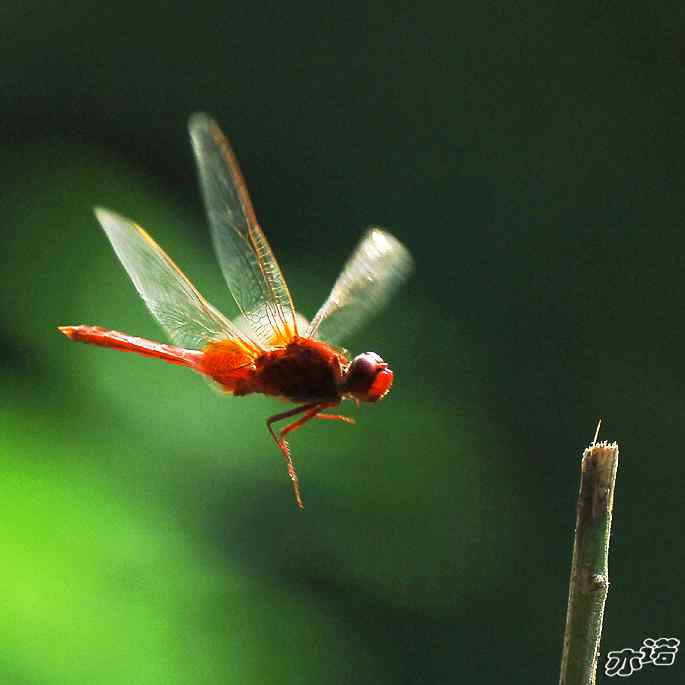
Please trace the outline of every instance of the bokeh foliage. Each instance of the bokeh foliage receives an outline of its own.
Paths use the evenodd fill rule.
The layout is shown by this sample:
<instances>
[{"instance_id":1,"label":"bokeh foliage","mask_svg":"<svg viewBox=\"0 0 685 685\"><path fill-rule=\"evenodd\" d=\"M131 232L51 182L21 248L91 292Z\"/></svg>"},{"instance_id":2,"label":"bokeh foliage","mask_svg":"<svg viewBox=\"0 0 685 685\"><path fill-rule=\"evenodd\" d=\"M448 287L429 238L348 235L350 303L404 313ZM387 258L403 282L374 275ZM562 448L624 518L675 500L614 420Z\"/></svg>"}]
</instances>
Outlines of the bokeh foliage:
<instances>
[{"instance_id":1,"label":"bokeh foliage","mask_svg":"<svg viewBox=\"0 0 685 685\"><path fill-rule=\"evenodd\" d=\"M379 3L326 10L277 4L142 5L126 1L106 9L83 3L7 7L1 96L4 111L0 160L3 292L0 296L0 440L2 536L1 683L363 683L548 682L556 677L560 655L580 454L603 415L607 437L622 443L603 649L638 647L644 637L680 635L684 593L672 574L684 555L673 534L683 520L683 322L680 288L683 270L680 9L581 4L545 10L534 3L397 7ZM413 251L418 266L413 280L388 311L348 343L352 350L376 349L394 365L397 385L385 403L359 409L357 427L320 424L296 434L292 442L307 510L296 511L282 464L262 422L283 406L266 398L221 398L190 372L128 355L71 345L54 330L58 324L91 322L154 338L160 335L94 222L92 204L108 206L141 221L216 306L235 314L211 251L185 131L186 117L200 107L215 115L235 144L257 209L302 312L312 315L366 224L389 226Z\"/></svg>"}]
</instances>

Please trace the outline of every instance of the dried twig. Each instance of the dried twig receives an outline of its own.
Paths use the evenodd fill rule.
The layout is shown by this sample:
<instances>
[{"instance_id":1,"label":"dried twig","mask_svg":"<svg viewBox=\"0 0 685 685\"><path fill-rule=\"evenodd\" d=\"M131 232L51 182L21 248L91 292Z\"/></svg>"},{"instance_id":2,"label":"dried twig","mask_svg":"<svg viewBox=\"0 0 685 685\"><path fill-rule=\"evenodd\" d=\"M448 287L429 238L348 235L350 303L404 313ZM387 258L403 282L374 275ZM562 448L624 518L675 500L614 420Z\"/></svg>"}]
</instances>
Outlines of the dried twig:
<instances>
[{"instance_id":1,"label":"dried twig","mask_svg":"<svg viewBox=\"0 0 685 685\"><path fill-rule=\"evenodd\" d=\"M560 685L594 685L596 673L604 609L609 584L608 577L608 555L613 503L614 488L618 463L618 447L617 443L597 442L597 432L593 443L584 451L581 464L581 478L577 509L577 515L563 653L561 666Z\"/></svg>"}]
</instances>

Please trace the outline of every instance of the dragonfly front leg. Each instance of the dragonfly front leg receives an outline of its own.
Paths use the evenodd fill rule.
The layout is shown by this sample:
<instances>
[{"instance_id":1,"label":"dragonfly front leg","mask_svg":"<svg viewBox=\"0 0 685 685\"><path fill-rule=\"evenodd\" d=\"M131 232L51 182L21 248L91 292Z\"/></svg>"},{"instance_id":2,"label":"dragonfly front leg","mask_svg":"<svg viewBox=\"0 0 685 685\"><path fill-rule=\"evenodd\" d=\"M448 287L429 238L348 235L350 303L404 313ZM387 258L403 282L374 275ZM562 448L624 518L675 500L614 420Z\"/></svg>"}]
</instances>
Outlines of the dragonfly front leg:
<instances>
[{"instance_id":1,"label":"dragonfly front leg","mask_svg":"<svg viewBox=\"0 0 685 685\"><path fill-rule=\"evenodd\" d=\"M354 418L342 415L336 414L328 414L321 411L312 418L320 419L337 420L352 425L354 425L356 422Z\"/></svg>"}]
</instances>

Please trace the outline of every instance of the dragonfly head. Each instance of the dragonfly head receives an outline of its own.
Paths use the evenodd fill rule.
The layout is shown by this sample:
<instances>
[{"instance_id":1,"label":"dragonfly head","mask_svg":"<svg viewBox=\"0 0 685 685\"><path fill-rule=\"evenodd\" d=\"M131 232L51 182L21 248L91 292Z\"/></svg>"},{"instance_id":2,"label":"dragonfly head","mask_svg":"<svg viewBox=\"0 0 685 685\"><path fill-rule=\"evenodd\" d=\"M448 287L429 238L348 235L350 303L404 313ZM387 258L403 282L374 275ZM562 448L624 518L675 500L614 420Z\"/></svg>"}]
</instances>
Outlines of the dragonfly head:
<instances>
[{"instance_id":1,"label":"dragonfly head","mask_svg":"<svg viewBox=\"0 0 685 685\"><path fill-rule=\"evenodd\" d=\"M344 379L344 391L358 401L375 402L383 398L389 391L393 382L394 375L388 364L377 354L372 352L366 352L355 357L350 364Z\"/></svg>"}]
</instances>

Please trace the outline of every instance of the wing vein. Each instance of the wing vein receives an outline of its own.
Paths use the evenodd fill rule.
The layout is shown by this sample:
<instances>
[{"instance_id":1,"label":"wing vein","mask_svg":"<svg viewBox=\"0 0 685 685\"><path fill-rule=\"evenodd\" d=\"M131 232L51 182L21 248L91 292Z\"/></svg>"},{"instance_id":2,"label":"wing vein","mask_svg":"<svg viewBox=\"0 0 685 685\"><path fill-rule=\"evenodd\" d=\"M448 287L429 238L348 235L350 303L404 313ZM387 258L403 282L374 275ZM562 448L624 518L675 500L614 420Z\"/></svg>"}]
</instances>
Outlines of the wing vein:
<instances>
[{"instance_id":1,"label":"wing vein","mask_svg":"<svg viewBox=\"0 0 685 685\"><path fill-rule=\"evenodd\" d=\"M295 311L285 280L266 238L259 226L234 152L214 121L205 114L196 114L191 118L189 127L202 190L215 248L224 277L239 310L250 326L260 344L265 347L286 342L298 333Z\"/></svg>"}]
</instances>

